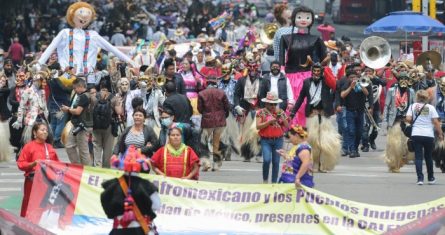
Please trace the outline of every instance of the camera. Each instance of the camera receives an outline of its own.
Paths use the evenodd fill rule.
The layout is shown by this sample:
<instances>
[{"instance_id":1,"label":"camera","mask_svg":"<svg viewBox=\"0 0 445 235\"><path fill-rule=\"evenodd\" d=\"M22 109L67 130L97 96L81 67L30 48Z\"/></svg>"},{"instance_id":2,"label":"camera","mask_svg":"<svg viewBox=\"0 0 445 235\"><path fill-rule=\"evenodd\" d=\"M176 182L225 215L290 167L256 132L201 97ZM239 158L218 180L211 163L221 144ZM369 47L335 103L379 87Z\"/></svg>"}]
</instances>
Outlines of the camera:
<instances>
[{"instance_id":1,"label":"camera","mask_svg":"<svg viewBox=\"0 0 445 235\"><path fill-rule=\"evenodd\" d=\"M83 130L85 130L85 125L83 123L79 123L73 130L72 132L73 136L75 136L80 132Z\"/></svg>"}]
</instances>

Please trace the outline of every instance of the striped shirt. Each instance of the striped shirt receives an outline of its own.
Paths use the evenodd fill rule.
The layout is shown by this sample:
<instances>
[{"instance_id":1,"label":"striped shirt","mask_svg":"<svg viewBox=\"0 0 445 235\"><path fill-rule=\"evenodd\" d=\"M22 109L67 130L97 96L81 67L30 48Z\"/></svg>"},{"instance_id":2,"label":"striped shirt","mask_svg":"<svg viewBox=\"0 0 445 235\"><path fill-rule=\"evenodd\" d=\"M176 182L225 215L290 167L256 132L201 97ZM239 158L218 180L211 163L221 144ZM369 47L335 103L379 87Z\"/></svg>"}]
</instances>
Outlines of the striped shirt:
<instances>
[{"instance_id":1,"label":"striped shirt","mask_svg":"<svg viewBox=\"0 0 445 235\"><path fill-rule=\"evenodd\" d=\"M143 131L138 134L136 134L131 131L129 131L125 139L125 144L127 148L131 145L133 145L137 148L141 148L144 146L145 142Z\"/></svg>"}]
</instances>

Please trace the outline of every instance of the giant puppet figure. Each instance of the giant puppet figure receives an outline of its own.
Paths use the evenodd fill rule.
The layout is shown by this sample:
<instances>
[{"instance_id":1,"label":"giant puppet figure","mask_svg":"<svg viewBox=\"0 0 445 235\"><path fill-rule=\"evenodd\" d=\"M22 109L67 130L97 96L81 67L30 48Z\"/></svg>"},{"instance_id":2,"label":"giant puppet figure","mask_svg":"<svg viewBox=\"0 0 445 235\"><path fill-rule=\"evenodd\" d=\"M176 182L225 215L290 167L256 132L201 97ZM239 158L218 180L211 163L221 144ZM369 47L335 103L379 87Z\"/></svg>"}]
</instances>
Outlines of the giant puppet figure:
<instances>
[{"instance_id":1,"label":"giant puppet figure","mask_svg":"<svg viewBox=\"0 0 445 235\"><path fill-rule=\"evenodd\" d=\"M86 27L90 25L95 18L96 14L94 7L88 3L82 2L76 2L69 6L66 15L66 19L68 23L72 28L68 28L61 30L44 52L38 61L39 66L45 64L48 59L55 49L57 49L58 61L63 71L69 68L73 68L75 74L82 74L88 79L87 83L94 83L95 79L94 70L96 66L98 50L103 49L112 53L122 60L131 64L134 65L134 62L127 56L114 47L102 37L95 30L87 30Z\"/></svg>"},{"instance_id":2,"label":"giant puppet figure","mask_svg":"<svg viewBox=\"0 0 445 235\"><path fill-rule=\"evenodd\" d=\"M311 77L311 64L324 61L327 58L326 51L323 41L317 36L312 35L309 33L314 21L314 13L311 9L304 6L297 6L292 13L292 26L288 34L283 31L279 43L279 50L278 57L281 64L285 66L285 71L292 87L294 96L294 100L297 100L303 85L303 80L307 78ZM305 127L306 118L304 109L300 109L291 124L297 123ZM302 105L305 107L305 101ZM298 28L297 32L294 30Z\"/></svg>"}]
</instances>

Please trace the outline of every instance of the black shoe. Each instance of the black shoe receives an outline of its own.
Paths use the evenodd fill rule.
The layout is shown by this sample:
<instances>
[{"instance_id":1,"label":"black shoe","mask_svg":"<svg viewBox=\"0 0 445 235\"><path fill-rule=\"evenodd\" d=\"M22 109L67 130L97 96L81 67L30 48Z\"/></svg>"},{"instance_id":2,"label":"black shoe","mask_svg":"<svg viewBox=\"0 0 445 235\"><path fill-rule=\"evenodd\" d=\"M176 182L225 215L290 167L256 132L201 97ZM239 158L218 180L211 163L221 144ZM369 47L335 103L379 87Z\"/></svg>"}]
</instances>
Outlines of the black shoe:
<instances>
[{"instance_id":1,"label":"black shoe","mask_svg":"<svg viewBox=\"0 0 445 235\"><path fill-rule=\"evenodd\" d=\"M365 147L363 144L360 148L360 150L363 150Z\"/></svg>"},{"instance_id":2,"label":"black shoe","mask_svg":"<svg viewBox=\"0 0 445 235\"><path fill-rule=\"evenodd\" d=\"M352 152L349 154L349 158L356 158L358 153Z\"/></svg>"},{"instance_id":3,"label":"black shoe","mask_svg":"<svg viewBox=\"0 0 445 235\"><path fill-rule=\"evenodd\" d=\"M363 149L362 147L362 152L369 152L369 147L364 147Z\"/></svg>"},{"instance_id":4,"label":"black shoe","mask_svg":"<svg viewBox=\"0 0 445 235\"><path fill-rule=\"evenodd\" d=\"M341 156L344 156L342 157L347 156L350 154L348 151L342 150L342 152Z\"/></svg>"},{"instance_id":5,"label":"black shoe","mask_svg":"<svg viewBox=\"0 0 445 235\"><path fill-rule=\"evenodd\" d=\"M56 141L54 144L54 148L58 149L62 148L66 148L65 147L60 141Z\"/></svg>"},{"instance_id":6,"label":"black shoe","mask_svg":"<svg viewBox=\"0 0 445 235\"><path fill-rule=\"evenodd\" d=\"M370 143L370 147L374 150L376 150L376 145L374 141L373 141L371 142Z\"/></svg>"}]
</instances>

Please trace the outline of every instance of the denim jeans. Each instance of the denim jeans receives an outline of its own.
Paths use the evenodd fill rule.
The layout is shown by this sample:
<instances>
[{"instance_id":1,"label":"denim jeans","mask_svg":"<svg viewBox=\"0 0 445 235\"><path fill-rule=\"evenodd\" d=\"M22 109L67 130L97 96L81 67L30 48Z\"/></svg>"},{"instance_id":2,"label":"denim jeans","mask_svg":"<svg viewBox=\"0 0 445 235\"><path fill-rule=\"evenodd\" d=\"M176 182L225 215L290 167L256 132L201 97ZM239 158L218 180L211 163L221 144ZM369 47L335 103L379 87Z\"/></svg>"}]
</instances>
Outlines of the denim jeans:
<instances>
[{"instance_id":1,"label":"denim jeans","mask_svg":"<svg viewBox=\"0 0 445 235\"><path fill-rule=\"evenodd\" d=\"M342 149L344 152L348 152L348 148L346 140L347 136L347 132L346 113L346 109L343 105L342 107L342 111L337 113L336 115L336 119L338 127L338 131L339 133L342 137Z\"/></svg>"},{"instance_id":2,"label":"denim jeans","mask_svg":"<svg viewBox=\"0 0 445 235\"><path fill-rule=\"evenodd\" d=\"M67 120L68 115L65 113L63 113L63 115L61 119L58 119L56 116L56 111L52 112L50 112L50 125L51 129L54 134L54 141L60 141L61 137L61 134L65 126L65 124Z\"/></svg>"},{"instance_id":3,"label":"denim jeans","mask_svg":"<svg viewBox=\"0 0 445 235\"><path fill-rule=\"evenodd\" d=\"M434 145L434 139L433 137L421 136L412 136L413 144L415 155L415 164L416 168L417 178L418 181L422 181L424 180L424 176L422 171L422 167L423 159L425 159L428 177L428 181L430 181L434 180L433 163L432 156L432 152Z\"/></svg>"},{"instance_id":4,"label":"denim jeans","mask_svg":"<svg viewBox=\"0 0 445 235\"><path fill-rule=\"evenodd\" d=\"M352 111L346 110L347 133L347 137L346 140L349 152L358 152L358 145L359 145L362 134L364 122L364 112L362 111Z\"/></svg>"},{"instance_id":5,"label":"denim jeans","mask_svg":"<svg viewBox=\"0 0 445 235\"><path fill-rule=\"evenodd\" d=\"M281 137L282 138L271 139L273 138L267 139L269 138L261 138L261 141L260 141L262 149L263 161L263 181L268 181L269 172L270 166L271 161L272 163L272 183L277 183L278 177L279 168L280 160L280 156L277 151L283 147L283 138Z\"/></svg>"}]
</instances>

